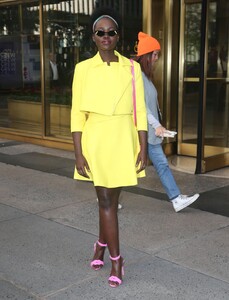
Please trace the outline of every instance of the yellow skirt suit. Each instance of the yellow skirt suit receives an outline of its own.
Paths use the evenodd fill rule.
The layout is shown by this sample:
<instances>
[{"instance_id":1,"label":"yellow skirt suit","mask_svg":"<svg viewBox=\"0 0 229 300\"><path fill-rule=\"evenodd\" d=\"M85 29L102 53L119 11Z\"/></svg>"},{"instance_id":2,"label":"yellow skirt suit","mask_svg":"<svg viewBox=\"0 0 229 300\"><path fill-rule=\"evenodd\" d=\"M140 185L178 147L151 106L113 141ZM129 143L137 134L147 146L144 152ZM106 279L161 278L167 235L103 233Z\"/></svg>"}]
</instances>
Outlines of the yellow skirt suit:
<instances>
[{"instance_id":1,"label":"yellow skirt suit","mask_svg":"<svg viewBox=\"0 0 229 300\"><path fill-rule=\"evenodd\" d=\"M134 61L136 94L137 128L135 127L133 119L132 76L130 60L120 54L115 52L118 57L118 62L113 62L109 65L103 62L98 52L94 57L77 64L75 68L72 93L71 128L71 132L82 132L82 150L90 168L89 179L78 174L75 169L74 179L93 181L94 185L110 188L135 185L137 184L137 177L141 177L145 176L144 171L136 174L136 160L140 148L137 130L147 130L147 121L144 97L144 90L140 65Z\"/></svg>"}]
</instances>

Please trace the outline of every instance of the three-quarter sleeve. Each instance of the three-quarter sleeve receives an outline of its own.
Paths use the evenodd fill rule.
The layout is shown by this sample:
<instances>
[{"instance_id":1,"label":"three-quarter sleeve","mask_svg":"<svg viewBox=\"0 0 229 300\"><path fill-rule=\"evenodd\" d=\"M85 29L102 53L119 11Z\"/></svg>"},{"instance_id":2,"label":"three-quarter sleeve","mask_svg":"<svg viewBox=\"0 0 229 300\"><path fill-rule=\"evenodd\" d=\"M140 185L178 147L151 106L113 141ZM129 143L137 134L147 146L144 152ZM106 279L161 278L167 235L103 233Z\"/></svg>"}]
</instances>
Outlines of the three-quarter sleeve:
<instances>
[{"instance_id":1,"label":"three-quarter sleeve","mask_svg":"<svg viewBox=\"0 0 229 300\"><path fill-rule=\"evenodd\" d=\"M76 65L74 73L74 75L72 87L72 99L71 118L71 132L82 132L84 125L86 121L87 113L82 111L80 111L80 107L82 98L82 81L83 77L82 68L80 68L80 65Z\"/></svg>"},{"instance_id":2,"label":"three-quarter sleeve","mask_svg":"<svg viewBox=\"0 0 229 300\"><path fill-rule=\"evenodd\" d=\"M134 63L135 72L135 76L136 94L136 103L137 123L137 129L138 131L141 130L147 131L147 118L145 101L144 94L144 86L143 82L141 69L139 64L138 63Z\"/></svg>"}]
</instances>

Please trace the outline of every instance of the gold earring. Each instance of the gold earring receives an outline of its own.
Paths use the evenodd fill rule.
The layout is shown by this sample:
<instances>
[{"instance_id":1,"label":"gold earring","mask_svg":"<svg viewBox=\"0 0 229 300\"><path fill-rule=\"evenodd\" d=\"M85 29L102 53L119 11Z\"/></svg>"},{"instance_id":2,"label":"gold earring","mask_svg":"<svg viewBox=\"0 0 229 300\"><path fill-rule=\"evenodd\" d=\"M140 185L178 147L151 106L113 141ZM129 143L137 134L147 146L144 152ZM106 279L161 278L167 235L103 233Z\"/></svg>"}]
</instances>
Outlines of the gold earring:
<instances>
[{"instance_id":1,"label":"gold earring","mask_svg":"<svg viewBox=\"0 0 229 300\"><path fill-rule=\"evenodd\" d=\"M136 40L134 48L134 52L137 53L138 46L138 42Z\"/></svg>"}]
</instances>

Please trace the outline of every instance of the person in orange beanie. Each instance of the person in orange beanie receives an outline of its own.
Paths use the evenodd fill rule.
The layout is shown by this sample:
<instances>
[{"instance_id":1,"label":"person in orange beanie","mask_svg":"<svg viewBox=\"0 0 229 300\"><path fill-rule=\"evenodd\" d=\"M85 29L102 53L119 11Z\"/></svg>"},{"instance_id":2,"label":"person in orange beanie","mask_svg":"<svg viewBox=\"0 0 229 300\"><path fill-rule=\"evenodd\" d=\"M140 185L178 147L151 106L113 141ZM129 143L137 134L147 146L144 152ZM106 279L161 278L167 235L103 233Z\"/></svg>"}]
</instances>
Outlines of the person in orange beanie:
<instances>
[{"instance_id":1,"label":"person in orange beanie","mask_svg":"<svg viewBox=\"0 0 229 300\"><path fill-rule=\"evenodd\" d=\"M145 99L147 111L148 131L148 155L155 168L157 173L170 201L172 202L174 209L177 212L188 206L198 199L199 194L195 194L191 196L182 195L171 171L166 157L163 151L162 144L163 138L166 136L174 137L175 132L169 132L161 123L161 115L158 102L157 91L152 81L155 64L158 60L160 51L161 49L160 44L157 39L143 32L138 32L138 44L136 61L140 64L143 78L145 94Z\"/></svg>"},{"instance_id":2,"label":"person in orange beanie","mask_svg":"<svg viewBox=\"0 0 229 300\"><path fill-rule=\"evenodd\" d=\"M156 51L160 51L161 48L159 42L155 38L148 35L148 34L141 32L139 32L138 35L138 40L137 55L139 57L145 54L150 53Z\"/></svg>"}]
</instances>

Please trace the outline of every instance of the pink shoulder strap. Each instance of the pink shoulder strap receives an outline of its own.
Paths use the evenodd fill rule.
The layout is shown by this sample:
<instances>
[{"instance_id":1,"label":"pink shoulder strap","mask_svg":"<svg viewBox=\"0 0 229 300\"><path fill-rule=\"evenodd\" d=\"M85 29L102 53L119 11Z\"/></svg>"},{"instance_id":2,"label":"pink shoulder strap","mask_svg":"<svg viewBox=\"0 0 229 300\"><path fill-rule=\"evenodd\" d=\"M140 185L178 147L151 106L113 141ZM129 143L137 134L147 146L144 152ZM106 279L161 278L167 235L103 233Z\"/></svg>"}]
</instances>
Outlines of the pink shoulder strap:
<instances>
[{"instance_id":1,"label":"pink shoulder strap","mask_svg":"<svg viewBox=\"0 0 229 300\"><path fill-rule=\"evenodd\" d=\"M134 64L132 59L130 59L131 65L132 81L132 88L133 102L133 106L134 118L134 122L135 126L137 126L137 122L136 107L136 94L135 81L135 77Z\"/></svg>"}]
</instances>

